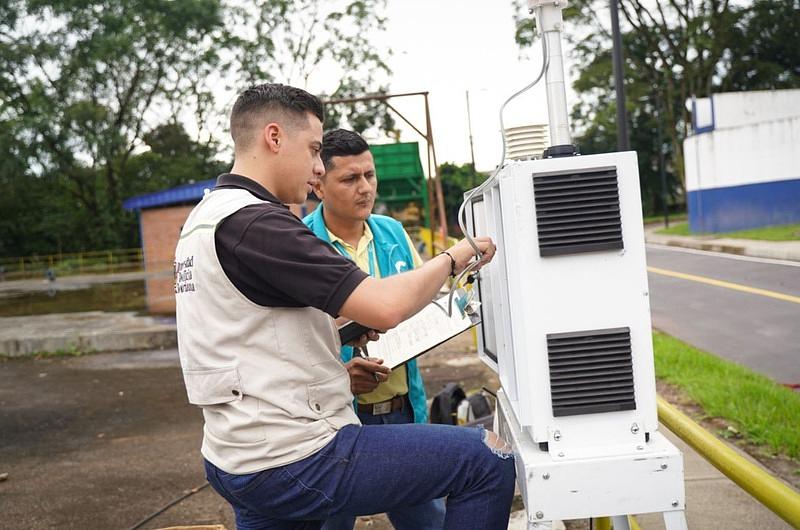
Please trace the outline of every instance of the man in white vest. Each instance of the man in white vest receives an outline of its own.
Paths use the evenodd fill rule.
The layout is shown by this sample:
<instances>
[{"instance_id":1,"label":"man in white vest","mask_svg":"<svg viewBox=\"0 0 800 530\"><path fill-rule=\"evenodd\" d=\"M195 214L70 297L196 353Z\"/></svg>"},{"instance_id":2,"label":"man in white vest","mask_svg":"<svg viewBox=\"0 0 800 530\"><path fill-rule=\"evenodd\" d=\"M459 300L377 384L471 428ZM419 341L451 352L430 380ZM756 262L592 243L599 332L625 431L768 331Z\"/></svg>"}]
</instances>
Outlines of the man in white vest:
<instances>
[{"instance_id":1,"label":"man in white vest","mask_svg":"<svg viewBox=\"0 0 800 530\"><path fill-rule=\"evenodd\" d=\"M205 422L201 449L209 482L233 507L239 529L317 529L326 517L378 513L447 496L446 529L505 529L514 487L514 462L507 444L491 432L440 425L361 425L353 409L349 375L339 359L340 342L333 318L340 315L376 330L390 329L426 306L449 275L459 274L475 255L467 242L460 242L415 270L379 279L371 277L314 235L285 205L302 202L324 170L320 157L323 111L318 99L302 90L279 84L262 84L241 93L229 117L235 157L232 171L219 177L215 186L192 211L183 227L176 251L175 280L179 353L189 401L201 407ZM488 237L475 238L485 264L491 260L496 249Z\"/></svg>"}]
</instances>

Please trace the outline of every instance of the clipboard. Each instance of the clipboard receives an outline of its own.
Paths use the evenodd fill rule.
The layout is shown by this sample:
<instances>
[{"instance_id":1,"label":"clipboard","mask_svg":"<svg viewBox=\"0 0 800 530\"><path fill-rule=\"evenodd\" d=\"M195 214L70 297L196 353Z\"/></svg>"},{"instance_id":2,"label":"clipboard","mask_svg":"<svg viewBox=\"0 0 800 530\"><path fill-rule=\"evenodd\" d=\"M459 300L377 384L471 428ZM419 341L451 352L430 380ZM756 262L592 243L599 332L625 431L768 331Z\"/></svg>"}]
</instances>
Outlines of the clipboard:
<instances>
[{"instance_id":1,"label":"clipboard","mask_svg":"<svg viewBox=\"0 0 800 530\"><path fill-rule=\"evenodd\" d=\"M351 321L346 324L338 328L339 337L342 345L345 345L361 337L373 329L363 325L355 321Z\"/></svg>"},{"instance_id":2,"label":"clipboard","mask_svg":"<svg viewBox=\"0 0 800 530\"><path fill-rule=\"evenodd\" d=\"M480 323L478 312L474 310L477 301L468 306L454 298L452 315L448 316L447 312L448 294L433 302L429 304L416 314L382 335L378 341L368 343L369 356L384 359L383 365L393 369L427 352L463 332Z\"/></svg>"}]
</instances>

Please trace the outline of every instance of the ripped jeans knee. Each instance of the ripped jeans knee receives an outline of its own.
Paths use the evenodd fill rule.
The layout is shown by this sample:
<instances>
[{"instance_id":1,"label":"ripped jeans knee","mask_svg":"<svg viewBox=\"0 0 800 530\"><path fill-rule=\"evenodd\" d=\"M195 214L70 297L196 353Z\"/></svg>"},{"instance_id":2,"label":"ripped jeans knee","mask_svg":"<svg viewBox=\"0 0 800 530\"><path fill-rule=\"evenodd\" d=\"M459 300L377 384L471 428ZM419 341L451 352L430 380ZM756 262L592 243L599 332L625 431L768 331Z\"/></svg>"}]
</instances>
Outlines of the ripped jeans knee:
<instances>
[{"instance_id":1,"label":"ripped jeans knee","mask_svg":"<svg viewBox=\"0 0 800 530\"><path fill-rule=\"evenodd\" d=\"M513 455L511 444L493 432L482 428L482 438L483 442L491 451L494 454L500 458L505 459L511 458Z\"/></svg>"}]
</instances>

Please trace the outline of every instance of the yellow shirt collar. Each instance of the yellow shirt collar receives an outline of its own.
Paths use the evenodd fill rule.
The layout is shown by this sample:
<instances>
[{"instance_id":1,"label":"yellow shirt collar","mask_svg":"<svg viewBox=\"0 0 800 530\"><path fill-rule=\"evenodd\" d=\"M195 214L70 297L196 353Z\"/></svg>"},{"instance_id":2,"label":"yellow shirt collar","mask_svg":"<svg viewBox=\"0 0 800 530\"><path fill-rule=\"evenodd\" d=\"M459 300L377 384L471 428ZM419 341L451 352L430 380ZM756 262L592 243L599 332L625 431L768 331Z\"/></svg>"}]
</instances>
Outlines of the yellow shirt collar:
<instances>
[{"instance_id":1,"label":"yellow shirt collar","mask_svg":"<svg viewBox=\"0 0 800 530\"><path fill-rule=\"evenodd\" d=\"M359 254L367 249L367 247L373 239L373 235L367 222L364 222L364 231L356 247L354 247L333 233L326 227L326 230L331 243L340 243L351 255L351 256Z\"/></svg>"}]
</instances>

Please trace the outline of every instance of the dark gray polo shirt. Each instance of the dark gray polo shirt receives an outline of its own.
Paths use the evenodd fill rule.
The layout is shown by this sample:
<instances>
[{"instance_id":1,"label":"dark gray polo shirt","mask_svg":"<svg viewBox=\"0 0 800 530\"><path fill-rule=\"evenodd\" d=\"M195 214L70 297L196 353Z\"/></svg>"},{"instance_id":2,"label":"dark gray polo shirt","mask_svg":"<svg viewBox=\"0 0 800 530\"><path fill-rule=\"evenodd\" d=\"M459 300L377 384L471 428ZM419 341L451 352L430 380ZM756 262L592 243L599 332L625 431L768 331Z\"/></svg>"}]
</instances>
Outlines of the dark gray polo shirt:
<instances>
[{"instance_id":1,"label":"dark gray polo shirt","mask_svg":"<svg viewBox=\"0 0 800 530\"><path fill-rule=\"evenodd\" d=\"M222 221L215 232L216 252L222 268L235 287L247 298L258 305L269 307L315 307L335 317L343 304L353 291L368 275L350 260L340 255L328 244L320 239L283 204L261 185L246 177L230 173L219 176L214 190L224 188L240 188L269 203L246 206Z\"/></svg>"}]
</instances>

